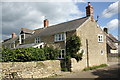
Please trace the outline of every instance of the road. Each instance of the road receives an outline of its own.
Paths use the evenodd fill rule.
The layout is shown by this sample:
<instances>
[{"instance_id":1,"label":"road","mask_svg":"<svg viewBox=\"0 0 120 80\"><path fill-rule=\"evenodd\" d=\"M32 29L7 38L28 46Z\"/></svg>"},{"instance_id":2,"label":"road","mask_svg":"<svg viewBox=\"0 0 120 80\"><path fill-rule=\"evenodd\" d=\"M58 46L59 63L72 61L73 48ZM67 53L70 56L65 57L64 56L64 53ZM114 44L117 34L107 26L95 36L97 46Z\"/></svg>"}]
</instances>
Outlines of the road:
<instances>
[{"instance_id":1,"label":"road","mask_svg":"<svg viewBox=\"0 0 120 80\"><path fill-rule=\"evenodd\" d=\"M83 78L83 80L86 78L87 79L101 80L105 80L100 78L117 78L118 80L118 75L120 75L118 71L119 69L120 71L120 64L112 63L110 63L110 65L106 67L97 69L95 70L85 71L75 72L67 73L61 76L57 76L53 78L80 78L78 79L82 78L81 79ZM110 80L117 80L115 79L107 79Z\"/></svg>"}]
</instances>

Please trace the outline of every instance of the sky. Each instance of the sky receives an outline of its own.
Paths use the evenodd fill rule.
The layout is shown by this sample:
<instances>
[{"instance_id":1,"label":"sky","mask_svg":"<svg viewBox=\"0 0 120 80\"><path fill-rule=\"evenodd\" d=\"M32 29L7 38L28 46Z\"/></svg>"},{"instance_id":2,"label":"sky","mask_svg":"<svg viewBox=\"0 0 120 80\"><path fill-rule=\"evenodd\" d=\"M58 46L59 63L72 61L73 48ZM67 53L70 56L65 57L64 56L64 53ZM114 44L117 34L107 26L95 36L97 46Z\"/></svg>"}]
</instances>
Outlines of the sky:
<instances>
[{"instance_id":1,"label":"sky","mask_svg":"<svg viewBox=\"0 0 120 80\"><path fill-rule=\"evenodd\" d=\"M2 16L2 33L0 33L1 36L2 34L2 40L4 40L11 37L12 32L15 32L18 36L20 32L21 27L22 28L24 28L33 29L42 28L43 26L43 20L47 18L49 21L49 25L53 25L72 20L84 17L86 16L86 11L85 7L87 6L87 2L78 2L73 0L73 2L2 2L0 6L2 10L2 14L0 17ZM94 8L94 16L95 20L98 14L99 17L98 20L98 24L99 24L101 28L106 27L108 28L109 32L110 33L114 35L116 38L118 35L118 14L120 14L120 11L118 11L118 5L118 1L114 2L91 2L91 4Z\"/></svg>"}]
</instances>

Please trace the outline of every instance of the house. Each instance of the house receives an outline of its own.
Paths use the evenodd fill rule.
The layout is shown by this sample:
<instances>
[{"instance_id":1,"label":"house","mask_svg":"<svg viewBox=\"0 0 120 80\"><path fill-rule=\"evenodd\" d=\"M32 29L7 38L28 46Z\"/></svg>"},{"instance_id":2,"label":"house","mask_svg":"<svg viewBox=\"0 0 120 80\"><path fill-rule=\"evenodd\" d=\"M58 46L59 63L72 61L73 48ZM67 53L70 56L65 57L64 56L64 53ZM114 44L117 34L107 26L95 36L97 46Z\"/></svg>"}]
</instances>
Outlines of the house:
<instances>
[{"instance_id":1,"label":"house","mask_svg":"<svg viewBox=\"0 0 120 80\"><path fill-rule=\"evenodd\" d=\"M104 30L106 37L106 41L107 39L106 43L107 53L110 54L110 53L113 54L118 53L118 45L119 41L111 34L108 33L108 28L104 28L103 30Z\"/></svg>"},{"instance_id":2,"label":"house","mask_svg":"<svg viewBox=\"0 0 120 80\"><path fill-rule=\"evenodd\" d=\"M44 21L44 27L42 28L37 29L33 30L28 29L24 28L22 28L19 36L16 36L14 32L12 35L12 38L4 42L3 43L3 47L8 48L12 48L27 47L31 47L31 46L39 48L44 46L45 45L51 46L51 45L61 50L61 52L59 56L59 59L64 59L64 57L66 53L66 38L68 38L73 35L77 35L81 40L82 45L81 50L85 51L84 52L83 61L85 63L89 62L89 63L89 65L94 65L105 64L107 63L106 48L106 35L97 23L95 19L94 18L93 10L94 10L92 5L89 2L88 5L86 8L86 16L81 18L66 22L55 25L49 26L49 22L46 18ZM86 62L86 59L88 59L88 58L89 56L89 61L88 60Z\"/></svg>"}]
</instances>

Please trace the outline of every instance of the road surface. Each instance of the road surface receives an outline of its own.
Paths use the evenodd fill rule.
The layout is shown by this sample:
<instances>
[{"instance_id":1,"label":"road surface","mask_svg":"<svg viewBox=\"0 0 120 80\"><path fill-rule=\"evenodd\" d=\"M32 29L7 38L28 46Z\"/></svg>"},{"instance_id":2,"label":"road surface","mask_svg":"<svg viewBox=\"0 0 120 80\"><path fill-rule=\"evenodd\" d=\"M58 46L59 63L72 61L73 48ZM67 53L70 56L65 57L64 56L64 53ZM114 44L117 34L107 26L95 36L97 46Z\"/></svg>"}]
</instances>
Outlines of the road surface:
<instances>
[{"instance_id":1,"label":"road surface","mask_svg":"<svg viewBox=\"0 0 120 80\"><path fill-rule=\"evenodd\" d=\"M117 64L113 62L114 63L109 63L109 66L108 67L100 68L95 70L85 71L75 72L67 73L61 76L57 76L53 78L80 78L78 79L82 78L81 79L83 78L83 80L86 78L87 79L101 80L105 80L103 79L99 79L102 78L116 78L114 79L107 79L110 80L114 80L118 79L118 78L120 75L118 71L120 70L120 64Z\"/></svg>"}]
</instances>

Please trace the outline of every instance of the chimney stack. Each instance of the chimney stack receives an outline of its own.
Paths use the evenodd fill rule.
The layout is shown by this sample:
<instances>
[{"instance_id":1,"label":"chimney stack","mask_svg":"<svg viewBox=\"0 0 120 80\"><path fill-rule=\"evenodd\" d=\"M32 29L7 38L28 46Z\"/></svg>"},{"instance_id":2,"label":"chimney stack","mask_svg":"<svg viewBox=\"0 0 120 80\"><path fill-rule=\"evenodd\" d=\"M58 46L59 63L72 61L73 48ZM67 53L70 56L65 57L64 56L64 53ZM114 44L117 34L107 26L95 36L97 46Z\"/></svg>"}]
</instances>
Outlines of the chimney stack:
<instances>
[{"instance_id":1,"label":"chimney stack","mask_svg":"<svg viewBox=\"0 0 120 80\"><path fill-rule=\"evenodd\" d=\"M88 2L88 6L86 8L86 16L89 17L90 16L92 21L94 21L94 19L93 15L94 11L93 6L91 6L90 2Z\"/></svg>"},{"instance_id":2,"label":"chimney stack","mask_svg":"<svg viewBox=\"0 0 120 80\"><path fill-rule=\"evenodd\" d=\"M104 28L103 31L108 34L108 28Z\"/></svg>"},{"instance_id":3,"label":"chimney stack","mask_svg":"<svg viewBox=\"0 0 120 80\"><path fill-rule=\"evenodd\" d=\"M14 38L18 36L14 33L12 33L12 38Z\"/></svg>"},{"instance_id":4,"label":"chimney stack","mask_svg":"<svg viewBox=\"0 0 120 80\"><path fill-rule=\"evenodd\" d=\"M44 21L44 27L48 27L49 23L49 22L46 18Z\"/></svg>"}]
</instances>

